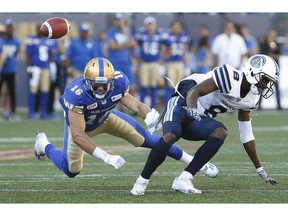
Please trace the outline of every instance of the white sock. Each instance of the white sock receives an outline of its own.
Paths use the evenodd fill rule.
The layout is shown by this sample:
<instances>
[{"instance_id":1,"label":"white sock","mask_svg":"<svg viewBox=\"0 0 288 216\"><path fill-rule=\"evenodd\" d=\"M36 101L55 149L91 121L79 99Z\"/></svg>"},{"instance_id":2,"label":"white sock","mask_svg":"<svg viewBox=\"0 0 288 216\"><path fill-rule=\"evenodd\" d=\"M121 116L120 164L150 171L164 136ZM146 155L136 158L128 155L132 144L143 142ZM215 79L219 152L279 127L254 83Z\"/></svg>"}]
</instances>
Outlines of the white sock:
<instances>
[{"instance_id":1,"label":"white sock","mask_svg":"<svg viewBox=\"0 0 288 216\"><path fill-rule=\"evenodd\" d=\"M138 180L144 182L149 182L149 179L146 179L144 178L140 175L137 180L138 182Z\"/></svg>"},{"instance_id":2,"label":"white sock","mask_svg":"<svg viewBox=\"0 0 288 216\"><path fill-rule=\"evenodd\" d=\"M179 179L185 179L192 178L193 180L193 175L190 173L186 171L183 171L179 177Z\"/></svg>"},{"instance_id":3,"label":"white sock","mask_svg":"<svg viewBox=\"0 0 288 216\"><path fill-rule=\"evenodd\" d=\"M187 165L193 160L194 156L192 156L183 151L182 156L179 161L180 161L186 164Z\"/></svg>"}]
</instances>

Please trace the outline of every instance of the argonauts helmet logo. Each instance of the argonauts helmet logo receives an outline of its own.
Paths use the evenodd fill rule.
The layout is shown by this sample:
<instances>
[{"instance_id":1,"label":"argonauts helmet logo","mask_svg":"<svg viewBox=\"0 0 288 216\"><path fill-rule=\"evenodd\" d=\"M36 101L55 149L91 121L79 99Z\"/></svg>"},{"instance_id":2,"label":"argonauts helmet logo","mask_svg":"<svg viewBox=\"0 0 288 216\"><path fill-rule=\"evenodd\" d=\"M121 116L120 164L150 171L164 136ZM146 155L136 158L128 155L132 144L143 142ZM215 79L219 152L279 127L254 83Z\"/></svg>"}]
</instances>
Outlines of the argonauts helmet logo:
<instances>
[{"instance_id":1,"label":"argonauts helmet logo","mask_svg":"<svg viewBox=\"0 0 288 216\"><path fill-rule=\"evenodd\" d=\"M263 56L258 55L254 56L252 59L251 57L250 63L252 67L257 68L261 68L264 64L265 66L266 60L267 59Z\"/></svg>"}]
</instances>

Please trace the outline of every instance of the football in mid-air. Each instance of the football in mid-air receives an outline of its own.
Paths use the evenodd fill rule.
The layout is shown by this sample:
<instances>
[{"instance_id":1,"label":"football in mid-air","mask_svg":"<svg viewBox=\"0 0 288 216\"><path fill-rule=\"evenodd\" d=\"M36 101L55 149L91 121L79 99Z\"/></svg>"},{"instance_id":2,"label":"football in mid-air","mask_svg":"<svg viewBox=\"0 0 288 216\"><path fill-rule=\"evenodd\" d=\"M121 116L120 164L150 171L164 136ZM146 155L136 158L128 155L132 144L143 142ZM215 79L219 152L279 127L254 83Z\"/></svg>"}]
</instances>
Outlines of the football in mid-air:
<instances>
[{"instance_id":1,"label":"football in mid-air","mask_svg":"<svg viewBox=\"0 0 288 216\"><path fill-rule=\"evenodd\" d=\"M62 37L66 35L69 31L71 26L70 22L64 18L58 17L52 17L44 22L41 26L40 29L40 34L44 37L53 39L57 39Z\"/></svg>"}]
</instances>

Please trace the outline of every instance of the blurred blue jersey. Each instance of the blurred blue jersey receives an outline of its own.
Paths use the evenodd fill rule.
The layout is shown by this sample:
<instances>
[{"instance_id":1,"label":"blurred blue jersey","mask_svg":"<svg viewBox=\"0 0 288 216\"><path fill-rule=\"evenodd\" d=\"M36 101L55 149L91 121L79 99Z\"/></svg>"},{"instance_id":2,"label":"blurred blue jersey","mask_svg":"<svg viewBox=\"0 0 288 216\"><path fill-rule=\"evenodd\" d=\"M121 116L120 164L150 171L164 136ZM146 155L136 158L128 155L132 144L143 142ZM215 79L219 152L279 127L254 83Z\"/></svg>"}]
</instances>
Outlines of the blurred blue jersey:
<instances>
[{"instance_id":1,"label":"blurred blue jersey","mask_svg":"<svg viewBox=\"0 0 288 216\"><path fill-rule=\"evenodd\" d=\"M31 57L31 65L33 66L37 66L41 68L49 68L50 62L50 57L52 56L53 46L53 41L50 39L40 37L36 36L28 36L26 40L26 55Z\"/></svg>"},{"instance_id":2,"label":"blurred blue jersey","mask_svg":"<svg viewBox=\"0 0 288 216\"><path fill-rule=\"evenodd\" d=\"M136 39L140 47L140 53L139 55L140 59L146 62L152 62L159 61L161 56L161 44L163 44L167 36L167 33L164 33L162 29L157 29L153 35L149 35L145 28L140 28L138 33L136 35Z\"/></svg>"},{"instance_id":3,"label":"blurred blue jersey","mask_svg":"<svg viewBox=\"0 0 288 216\"><path fill-rule=\"evenodd\" d=\"M110 95L105 98L100 100L95 98L87 88L86 88L84 79L81 77L77 78L68 85L65 90L63 95L60 98L60 102L65 112L66 121L69 126L68 115L68 110L70 109L80 114L83 114L85 119L86 125L85 131L91 131L95 129L101 125L106 119L111 112L114 107L118 104L122 97L128 92L129 88L129 81L127 77L123 73L119 71L115 71L115 77L114 86Z\"/></svg>"},{"instance_id":4,"label":"blurred blue jersey","mask_svg":"<svg viewBox=\"0 0 288 216\"><path fill-rule=\"evenodd\" d=\"M21 44L21 42L18 38L14 37L12 38L7 38L3 40L3 50L4 48L7 56L2 68L3 73L7 74L11 73L15 73L17 70L17 55L18 55Z\"/></svg>"},{"instance_id":5,"label":"blurred blue jersey","mask_svg":"<svg viewBox=\"0 0 288 216\"><path fill-rule=\"evenodd\" d=\"M79 39L81 38L75 38L77 39L73 39L70 44L66 51L65 55L70 60L72 67L79 71L84 71L86 65L89 60L95 57L96 53L94 47L94 43L93 41L89 39L85 40Z\"/></svg>"},{"instance_id":6,"label":"blurred blue jersey","mask_svg":"<svg viewBox=\"0 0 288 216\"><path fill-rule=\"evenodd\" d=\"M185 48L188 44L190 40L190 36L185 32L184 31L177 35L173 34L170 32L167 38L164 42L164 44L168 47L172 47L172 52L171 56L165 61L183 61L183 58L184 52L186 48Z\"/></svg>"},{"instance_id":7,"label":"blurred blue jersey","mask_svg":"<svg viewBox=\"0 0 288 216\"><path fill-rule=\"evenodd\" d=\"M130 62L130 50L129 48L117 50L113 50L109 48L108 49L108 59L112 62ZM109 44L109 41L113 41L118 44L121 45L126 44L129 39L125 33L121 30L117 28L113 27L107 31L107 40ZM129 37L133 38L133 34L129 34Z\"/></svg>"}]
</instances>

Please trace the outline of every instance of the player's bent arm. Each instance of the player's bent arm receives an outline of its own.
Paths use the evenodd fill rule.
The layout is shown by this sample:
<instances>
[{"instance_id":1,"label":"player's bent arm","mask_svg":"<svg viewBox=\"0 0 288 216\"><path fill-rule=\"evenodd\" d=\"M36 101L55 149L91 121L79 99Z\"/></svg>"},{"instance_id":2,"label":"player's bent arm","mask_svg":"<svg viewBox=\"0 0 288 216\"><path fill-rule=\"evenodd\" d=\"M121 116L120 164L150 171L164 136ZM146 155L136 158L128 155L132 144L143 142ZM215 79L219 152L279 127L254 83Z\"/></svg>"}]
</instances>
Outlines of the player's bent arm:
<instances>
[{"instance_id":1,"label":"player's bent arm","mask_svg":"<svg viewBox=\"0 0 288 216\"><path fill-rule=\"evenodd\" d=\"M198 84L189 90L189 91L186 98L186 103L188 107L191 107L196 108L197 106L197 99L202 96L206 95L218 89L218 88L214 81L212 77Z\"/></svg>"},{"instance_id":2,"label":"player's bent arm","mask_svg":"<svg viewBox=\"0 0 288 216\"><path fill-rule=\"evenodd\" d=\"M92 139L85 133L85 127L86 123L85 122L84 115L82 114L76 113L75 111L71 110L69 110L69 114L68 115L71 132L73 141L82 149L89 154L92 155L96 147L96 145Z\"/></svg>"},{"instance_id":3,"label":"player's bent arm","mask_svg":"<svg viewBox=\"0 0 288 216\"><path fill-rule=\"evenodd\" d=\"M148 113L151 112L151 109L145 104L141 102L136 98L131 95L132 94L127 93L121 100L121 103L127 107L127 108L136 113L142 118L145 119Z\"/></svg>"},{"instance_id":4,"label":"player's bent arm","mask_svg":"<svg viewBox=\"0 0 288 216\"><path fill-rule=\"evenodd\" d=\"M262 166L259 160L256 148L256 144L255 139L253 132L252 127L250 116L250 111L248 111L238 110L238 123L240 135L241 143L242 141L245 150L249 157L253 163L256 169Z\"/></svg>"}]
</instances>

